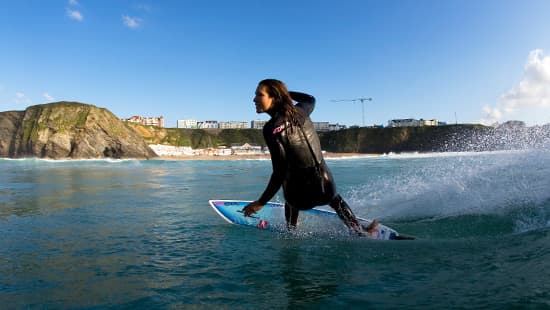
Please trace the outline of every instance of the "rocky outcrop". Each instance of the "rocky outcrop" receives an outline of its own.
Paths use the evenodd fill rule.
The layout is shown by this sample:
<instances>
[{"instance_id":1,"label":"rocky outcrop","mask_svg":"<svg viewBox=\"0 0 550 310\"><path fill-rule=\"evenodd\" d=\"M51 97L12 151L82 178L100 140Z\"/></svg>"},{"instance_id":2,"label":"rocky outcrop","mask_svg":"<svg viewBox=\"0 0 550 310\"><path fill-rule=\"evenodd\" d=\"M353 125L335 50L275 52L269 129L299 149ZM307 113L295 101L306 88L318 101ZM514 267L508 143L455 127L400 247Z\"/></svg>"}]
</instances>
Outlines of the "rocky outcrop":
<instances>
[{"instance_id":1,"label":"rocky outcrop","mask_svg":"<svg viewBox=\"0 0 550 310\"><path fill-rule=\"evenodd\" d=\"M141 136L133 129L120 120L108 110L91 105L74 102L58 102L48 104L32 106L23 111L12 111L0 113L0 157L20 158L25 157L33 157L59 159L66 158L78 159L83 158L151 158L156 156Z\"/></svg>"}]
</instances>

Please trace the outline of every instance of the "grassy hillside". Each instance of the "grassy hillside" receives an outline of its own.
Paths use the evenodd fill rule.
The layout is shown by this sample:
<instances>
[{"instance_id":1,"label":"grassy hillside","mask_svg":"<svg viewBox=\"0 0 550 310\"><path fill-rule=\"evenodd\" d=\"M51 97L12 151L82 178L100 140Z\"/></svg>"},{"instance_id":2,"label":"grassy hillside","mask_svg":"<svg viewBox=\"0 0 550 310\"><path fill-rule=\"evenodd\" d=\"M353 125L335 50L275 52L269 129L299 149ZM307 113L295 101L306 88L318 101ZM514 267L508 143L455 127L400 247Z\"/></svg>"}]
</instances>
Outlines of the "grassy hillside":
<instances>
[{"instance_id":1,"label":"grassy hillside","mask_svg":"<svg viewBox=\"0 0 550 310\"><path fill-rule=\"evenodd\" d=\"M204 148L224 146L229 146L232 144L252 143L264 146L264 142L261 130L253 129L191 129L169 128L161 128L153 126L146 126L133 123L128 123L129 126L134 128L149 144L161 144L179 146L189 146L195 149L200 148Z\"/></svg>"},{"instance_id":2,"label":"grassy hillside","mask_svg":"<svg viewBox=\"0 0 550 310\"><path fill-rule=\"evenodd\" d=\"M421 151L419 152L477 150L494 148L486 143L494 134L494 128L477 125L449 125L450 126L427 127L371 128L353 128L337 131L319 133L320 138L323 149L330 152L347 153L380 153ZM261 130L253 129L191 129L161 128L128 123L132 127L140 133L149 144L162 144L180 146L190 146L194 148L202 148L228 146L234 144L253 143L259 145L265 145Z\"/></svg>"},{"instance_id":3,"label":"grassy hillside","mask_svg":"<svg viewBox=\"0 0 550 310\"><path fill-rule=\"evenodd\" d=\"M321 133L320 138L323 149L332 152L380 153L420 151L420 152L441 151L457 151L464 150L470 145L473 137L485 137L490 133L491 128L479 125L451 125L449 126L440 126L380 128L354 128L345 130Z\"/></svg>"}]
</instances>

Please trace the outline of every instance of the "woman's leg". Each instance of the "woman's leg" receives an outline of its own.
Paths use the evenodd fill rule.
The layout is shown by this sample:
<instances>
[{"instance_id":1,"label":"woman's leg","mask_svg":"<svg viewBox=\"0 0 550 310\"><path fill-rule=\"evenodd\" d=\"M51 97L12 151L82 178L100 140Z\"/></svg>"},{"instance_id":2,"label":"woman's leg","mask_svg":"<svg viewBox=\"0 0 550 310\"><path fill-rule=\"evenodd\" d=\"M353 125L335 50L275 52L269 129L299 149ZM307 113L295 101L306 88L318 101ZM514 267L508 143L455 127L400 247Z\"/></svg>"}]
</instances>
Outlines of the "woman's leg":
<instances>
[{"instance_id":1,"label":"woman's leg","mask_svg":"<svg viewBox=\"0 0 550 310\"><path fill-rule=\"evenodd\" d=\"M341 220L345 223L345 225L357 232L360 232L361 230L360 226L354 214L349 206L342 198L338 193L334 198L329 204L336 212Z\"/></svg>"},{"instance_id":2,"label":"woman's leg","mask_svg":"<svg viewBox=\"0 0 550 310\"><path fill-rule=\"evenodd\" d=\"M291 229L296 228L299 213L299 209L295 208L293 208L287 201L285 204L285 217L287 225L287 228Z\"/></svg>"},{"instance_id":3,"label":"woman's leg","mask_svg":"<svg viewBox=\"0 0 550 310\"><path fill-rule=\"evenodd\" d=\"M359 234L363 234L363 228L369 232L377 226L378 222L375 220L367 227L362 227L349 206L338 193L333 200L329 204L336 212L341 220L351 229L355 232Z\"/></svg>"}]
</instances>

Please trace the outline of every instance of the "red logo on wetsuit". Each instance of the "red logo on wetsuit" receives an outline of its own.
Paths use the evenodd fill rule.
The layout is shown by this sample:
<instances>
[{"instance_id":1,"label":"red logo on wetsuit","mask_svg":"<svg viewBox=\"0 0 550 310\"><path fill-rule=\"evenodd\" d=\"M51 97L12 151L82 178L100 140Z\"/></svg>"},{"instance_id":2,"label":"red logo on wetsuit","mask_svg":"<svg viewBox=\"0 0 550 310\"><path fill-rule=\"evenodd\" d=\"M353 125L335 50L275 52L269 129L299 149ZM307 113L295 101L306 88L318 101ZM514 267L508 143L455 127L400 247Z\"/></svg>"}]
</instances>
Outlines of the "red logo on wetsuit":
<instances>
[{"instance_id":1,"label":"red logo on wetsuit","mask_svg":"<svg viewBox=\"0 0 550 310\"><path fill-rule=\"evenodd\" d=\"M257 227L261 229L265 229L267 228L269 224L267 220L260 220L257 226Z\"/></svg>"},{"instance_id":2,"label":"red logo on wetsuit","mask_svg":"<svg viewBox=\"0 0 550 310\"><path fill-rule=\"evenodd\" d=\"M285 126L286 128L285 124L283 124L279 126L274 129L272 133L275 134L279 133L284 130Z\"/></svg>"}]
</instances>

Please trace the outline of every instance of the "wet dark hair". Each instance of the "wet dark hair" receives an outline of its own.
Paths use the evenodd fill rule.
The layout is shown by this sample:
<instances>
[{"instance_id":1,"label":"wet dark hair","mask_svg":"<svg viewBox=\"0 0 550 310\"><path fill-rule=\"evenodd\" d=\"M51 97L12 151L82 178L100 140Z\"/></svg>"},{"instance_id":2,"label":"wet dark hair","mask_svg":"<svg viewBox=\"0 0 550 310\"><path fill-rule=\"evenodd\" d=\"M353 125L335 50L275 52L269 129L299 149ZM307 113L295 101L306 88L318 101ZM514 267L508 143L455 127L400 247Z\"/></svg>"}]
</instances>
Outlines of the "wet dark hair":
<instances>
[{"instance_id":1,"label":"wet dark hair","mask_svg":"<svg viewBox=\"0 0 550 310\"><path fill-rule=\"evenodd\" d=\"M274 99L273 103L274 103L273 111L277 113L281 113L284 115L284 119L290 123L291 127L295 126L299 126L303 121L303 117L298 111L294 105L292 99L286 86L282 81L275 79L265 79L259 82L258 86L262 86L265 87L267 93Z\"/></svg>"}]
</instances>

